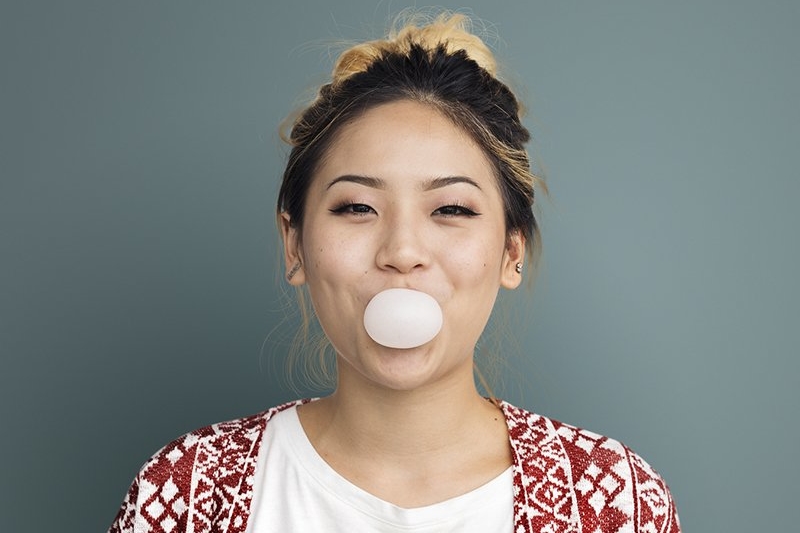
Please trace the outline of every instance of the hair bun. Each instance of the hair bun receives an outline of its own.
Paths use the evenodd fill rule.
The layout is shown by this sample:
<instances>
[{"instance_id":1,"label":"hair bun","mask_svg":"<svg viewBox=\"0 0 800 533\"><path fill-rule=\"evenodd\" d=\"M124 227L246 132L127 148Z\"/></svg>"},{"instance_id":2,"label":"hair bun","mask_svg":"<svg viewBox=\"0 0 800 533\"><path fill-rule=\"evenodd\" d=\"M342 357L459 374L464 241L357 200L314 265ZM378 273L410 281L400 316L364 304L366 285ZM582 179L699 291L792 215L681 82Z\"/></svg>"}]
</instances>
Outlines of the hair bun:
<instances>
[{"instance_id":1,"label":"hair bun","mask_svg":"<svg viewBox=\"0 0 800 533\"><path fill-rule=\"evenodd\" d=\"M492 53L480 37L472 33L472 22L465 14L444 12L433 18L419 14L402 16L395 24L385 39L369 41L354 46L341 53L335 64L332 75L332 83L335 85L358 73L366 71L378 58L387 53L407 54L413 45L418 45L427 50L434 50L441 45L445 46L446 51L451 54L462 49L468 57L494 77L498 67Z\"/></svg>"}]
</instances>

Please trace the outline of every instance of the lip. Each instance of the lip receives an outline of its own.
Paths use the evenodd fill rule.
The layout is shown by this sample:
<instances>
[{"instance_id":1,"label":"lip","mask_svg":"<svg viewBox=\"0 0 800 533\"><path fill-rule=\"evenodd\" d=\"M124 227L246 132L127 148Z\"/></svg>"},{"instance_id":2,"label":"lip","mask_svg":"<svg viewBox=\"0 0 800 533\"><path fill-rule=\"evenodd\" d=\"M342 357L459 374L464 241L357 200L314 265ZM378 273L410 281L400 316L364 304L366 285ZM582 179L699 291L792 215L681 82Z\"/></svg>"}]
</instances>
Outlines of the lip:
<instances>
[{"instance_id":1,"label":"lip","mask_svg":"<svg viewBox=\"0 0 800 533\"><path fill-rule=\"evenodd\" d=\"M414 291L422 293L427 295L431 297L441 306L443 300L437 296L434 292L426 290L417 286L407 285L390 285L380 288L379 290L372 292L368 295L366 299L366 303L368 303L378 294L391 289L405 289Z\"/></svg>"}]
</instances>

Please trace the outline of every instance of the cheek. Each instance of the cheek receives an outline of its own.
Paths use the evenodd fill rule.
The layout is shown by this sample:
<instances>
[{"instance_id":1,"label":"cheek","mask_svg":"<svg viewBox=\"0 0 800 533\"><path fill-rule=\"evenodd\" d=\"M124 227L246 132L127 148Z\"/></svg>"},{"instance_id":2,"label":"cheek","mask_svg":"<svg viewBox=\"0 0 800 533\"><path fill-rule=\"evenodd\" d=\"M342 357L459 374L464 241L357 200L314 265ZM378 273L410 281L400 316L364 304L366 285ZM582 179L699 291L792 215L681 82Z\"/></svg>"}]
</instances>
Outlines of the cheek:
<instances>
[{"instance_id":1,"label":"cheek","mask_svg":"<svg viewBox=\"0 0 800 533\"><path fill-rule=\"evenodd\" d=\"M488 279L499 271L505 245L498 244L497 239L477 239L473 237L454 241L450 241L442 257L459 276L471 281Z\"/></svg>"},{"instance_id":2,"label":"cheek","mask_svg":"<svg viewBox=\"0 0 800 533\"><path fill-rule=\"evenodd\" d=\"M311 284L315 280L343 281L348 278L357 277L364 274L368 248L367 243L343 236L340 232L333 232L329 233L321 232L305 239L303 248Z\"/></svg>"}]
</instances>

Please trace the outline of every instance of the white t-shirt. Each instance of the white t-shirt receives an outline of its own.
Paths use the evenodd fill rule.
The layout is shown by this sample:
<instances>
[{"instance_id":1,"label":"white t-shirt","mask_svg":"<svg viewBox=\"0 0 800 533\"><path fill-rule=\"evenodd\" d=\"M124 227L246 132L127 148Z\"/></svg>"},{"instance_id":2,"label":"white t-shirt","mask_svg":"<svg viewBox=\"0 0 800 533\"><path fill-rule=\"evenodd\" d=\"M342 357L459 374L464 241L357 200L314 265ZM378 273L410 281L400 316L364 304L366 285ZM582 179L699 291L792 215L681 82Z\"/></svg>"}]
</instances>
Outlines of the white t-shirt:
<instances>
[{"instance_id":1,"label":"white t-shirt","mask_svg":"<svg viewBox=\"0 0 800 533\"><path fill-rule=\"evenodd\" d=\"M304 432L294 406L275 415L267 425L260 451L254 481L254 495L247 533L303 532L346 533L376 532L383 533L429 533L451 531L470 533L511 533L513 529L513 478L511 467L486 484L466 494L429 506L408 509L399 507L376 497L351 483L330 467L317 453Z\"/></svg>"}]
</instances>

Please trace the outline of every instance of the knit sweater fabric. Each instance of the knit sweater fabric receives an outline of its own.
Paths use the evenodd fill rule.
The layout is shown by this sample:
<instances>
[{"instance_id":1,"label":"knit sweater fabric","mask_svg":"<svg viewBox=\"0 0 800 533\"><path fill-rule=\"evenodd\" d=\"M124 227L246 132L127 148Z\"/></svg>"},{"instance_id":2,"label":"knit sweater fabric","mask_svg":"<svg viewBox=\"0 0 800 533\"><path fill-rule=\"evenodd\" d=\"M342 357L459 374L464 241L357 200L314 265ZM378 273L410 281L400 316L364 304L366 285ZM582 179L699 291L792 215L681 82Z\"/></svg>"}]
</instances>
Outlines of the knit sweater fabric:
<instances>
[{"instance_id":1,"label":"knit sweater fabric","mask_svg":"<svg viewBox=\"0 0 800 533\"><path fill-rule=\"evenodd\" d=\"M507 424L512 452L514 488L514 533L681 533L674 501L665 482L643 459L619 442L500 402ZM252 416L205 427L187 434L164 447L146 462L133 482L108 533L244 533L249 520L255 470L263 433L271 417L283 409L310 401L301 400L276 407Z\"/></svg>"}]
</instances>

